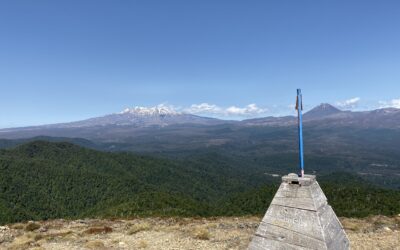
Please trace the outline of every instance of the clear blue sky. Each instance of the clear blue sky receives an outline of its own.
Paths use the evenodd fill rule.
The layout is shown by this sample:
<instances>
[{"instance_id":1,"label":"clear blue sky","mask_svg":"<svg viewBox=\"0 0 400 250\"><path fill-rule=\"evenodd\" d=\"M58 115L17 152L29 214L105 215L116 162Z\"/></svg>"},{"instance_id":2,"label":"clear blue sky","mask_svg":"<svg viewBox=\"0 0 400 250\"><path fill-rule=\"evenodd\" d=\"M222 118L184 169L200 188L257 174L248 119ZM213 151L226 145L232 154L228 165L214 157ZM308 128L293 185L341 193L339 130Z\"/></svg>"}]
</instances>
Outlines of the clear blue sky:
<instances>
[{"instance_id":1,"label":"clear blue sky","mask_svg":"<svg viewBox=\"0 0 400 250\"><path fill-rule=\"evenodd\" d=\"M139 106L153 106L162 103L184 109L203 103L224 110L233 106L242 110L251 103L264 110L249 116L280 115L290 112L289 105L294 104L296 88L302 87L304 102L308 108L323 102L341 105L345 108L365 109L383 106L400 106L400 24L400 1L336 0L223 1L153 0L131 1L33 1L5 0L0 2L0 127L20 126L77 120L119 111L126 107ZM227 116L217 112L215 116Z\"/></svg>"}]
</instances>

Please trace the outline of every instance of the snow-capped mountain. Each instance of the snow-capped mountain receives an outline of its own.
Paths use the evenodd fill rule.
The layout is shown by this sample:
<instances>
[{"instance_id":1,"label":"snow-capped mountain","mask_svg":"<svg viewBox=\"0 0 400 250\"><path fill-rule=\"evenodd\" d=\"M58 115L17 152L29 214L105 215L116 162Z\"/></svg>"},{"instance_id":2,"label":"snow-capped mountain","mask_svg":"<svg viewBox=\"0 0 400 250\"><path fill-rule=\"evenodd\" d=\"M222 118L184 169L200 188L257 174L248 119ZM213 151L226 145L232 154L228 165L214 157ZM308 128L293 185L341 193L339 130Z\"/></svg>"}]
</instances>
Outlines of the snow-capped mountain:
<instances>
[{"instance_id":1,"label":"snow-capped mountain","mask_svg":"<svg viewBox=\"0 0 400 250\"><path fill-rule=\"evenodd\" d=\"M176 124L183 124L187 123L207 125L212 124L210 125L221 123L222 120L212 118L202 117L177 111L171 107L162 105L151 107L141 107L137 106L132 108L127 108L120 112L103 116L75 122L51 125L49 126L61 128L62 127L83 127L106 126L136 126L140 127L157 126L166 126Z\"/></svg>"},{"instance_id":2,"label":"snow-capped mountain","mask_svg":"<svg viewBox=\"0 0 400 250\"><path fill-rule=\"evenodd\" d=\"M170 107L163 105L157 105L159 106L151 107L143 107L137 106L133 108L127 108L125 109L121 112L118 114L130 114L140 116L159 116L176 115L183 114L180 112L178 112L171 107Z\"/></svg>"},{"instance_id":3,"label":"snow-capped mountain","mask_svg":"<svg viewBox=\"0 0 400 250\"><path fill-rule=\"evenodd\" d=\"M172 108L164 105L160 105L152 107L139 107L127 108L120 112L107 115L74 122L35 126L18 128L0 129L0 138L24 138L44 135L53 136L64 135L68 137L86 137L81 134L88 134L96 136L100 136L106 134L111 134L117 131L129 131L128 134L137 129L151 127L163 127L171 125L187 124L190 125L215 125L223 123L229 123L230 121L221 120L213 118L203 117L187 113L179 112Z\"/></svg>"}]
</instances>

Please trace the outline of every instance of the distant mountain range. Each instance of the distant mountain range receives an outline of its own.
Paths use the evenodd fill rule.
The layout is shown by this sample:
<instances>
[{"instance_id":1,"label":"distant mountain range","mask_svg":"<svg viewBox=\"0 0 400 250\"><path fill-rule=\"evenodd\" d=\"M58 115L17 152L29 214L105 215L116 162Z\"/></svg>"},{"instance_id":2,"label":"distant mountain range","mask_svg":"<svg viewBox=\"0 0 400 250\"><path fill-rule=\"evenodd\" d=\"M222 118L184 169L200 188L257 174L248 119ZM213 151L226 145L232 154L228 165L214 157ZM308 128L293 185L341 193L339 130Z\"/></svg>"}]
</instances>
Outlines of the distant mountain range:
<instances>
[{"instance_id":1,"label":"distant mountain range","mask_svg":"<svg viewBox=\"0 0 400 250\"><path fill-rule=\"evenodd\" d=\"M123 138L132 136L142 129L148 130L149 128L158 129L170 126L212 126L226 124L234 126L289 126L297 124L297 119L295 116L269 117L250 119L240 121L226 120L199 116L191 114L178 112L167 107L162 106L150 108L138 107L127 109L121 112L74 122L37 126L3 129L0 130L0 138L9 139L16 139L40 136L71 137L80 137L89 139L104 138ZM313 126L322 126L326 127L341 126L353 126L367 128L388 128L395 129L400 128L400 109L390 108L379 109L371 111L354 112L350 111L343 111L327 103L323 103L304 114L304 123Z\"/></svg>"},{"instance_id":2,"label":"distant mountain range","mask_svg":"<svg viewBox=\"0 0 400 250\"><path fill-rule=\"evenodd\" d=\"M400 109L392 108L386 108L369 111L343 111L327 103L323 103L318 106L305 113L303 119L304 123L314 126L328 126L332 127L343 126L352 126L366 128L386 128L395 129L400 128ZM288 116L284 117L270 117L245 120L240 123L247 125L261 125L268 126L266 125L282 126L293 125L297 123L297 118L292 116Z\"/></svg>"}]
</instances>

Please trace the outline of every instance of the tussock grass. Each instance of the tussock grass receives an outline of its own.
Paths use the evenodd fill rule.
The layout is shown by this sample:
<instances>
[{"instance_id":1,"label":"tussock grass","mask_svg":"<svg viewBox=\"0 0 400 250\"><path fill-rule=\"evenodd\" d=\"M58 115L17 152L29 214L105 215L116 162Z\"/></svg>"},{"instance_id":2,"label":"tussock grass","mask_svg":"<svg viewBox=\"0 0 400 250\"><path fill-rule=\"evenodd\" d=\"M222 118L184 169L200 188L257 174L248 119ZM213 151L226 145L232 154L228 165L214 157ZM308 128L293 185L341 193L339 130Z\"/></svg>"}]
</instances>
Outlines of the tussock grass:
<instances>
[{"instance_id":1,"label":"tussock grass","mask_svg":"<svg viewBox=\"0 0 400 250\"><path fill-rule=\"evenodd\" d=\"M342 224L345 230L350 230L356 232L357 232L361 231L362 227L360 224L359 220L352 219L348 219L344 221L342 221Z\"/></svg>"},{"instance_id":2,"label":"tussock grass","mask_svg":"<svg viewBox=\"0 0 400 250\"><path fill-rule=\"evenodd\" d=\"M103 242L99 240L93 240L95 241L90 241L85 244L85 247L91 249L105 249L105 246Z\"/></svg>"},{"instance_id":3,"label":"tussock grass","mask_svg":"<svg viewBox=\"0 0 400 250\"><path fill-rule=\"evenodd\" d=\"M68 231L63 231L52 233L50 233L43 235L43 238L51 239L58 238L63 238L67 236L72 234L74 232L71 230L66 230Z\"/></svg>"},{"instance_id":4,"label":"tussock grass","mask_svg":"<svg viewBox=\"0 0 400 250\"><path fill-rule=\"evenodd\" d=\"M10 228L18 230L24 229L25 227L26 226L22 223L18 223L11 225Z\"/></svg>"},{"instance_id":5,"label":"tussock grass","mask_svg":"<svg viewBox=\"0 0 400 250\"><path fill-rule=\"evenodd\" d=\"M25 231L34 231L40 228L42 226L38 223L34 222L29 222L25 227Z\"/></svg>"},{"instance_id":6,"label":"tussock grass","mask_svg":"<svg viewBox=\"0 0 400 250\"><path fill-rule=\"evenodd\" d=\"M211 236L209 230L205 227L196 227L192 232L192 236L196 239L205 240L209 240Z\"/></svg>"},{"instance_id":7,"label":"tussock grass","mask_svg":"<svg viewBox=\"0 0 400 250\"><path fill-rule=\"evenodd\" d=\"M150 224L146 222L143 223L135 224L131 226L127 233L130 235L132 235L142 231L147 231L151 229L152 228Z\"/></svg>"},{"instance_id":8,"label":"tussock grass","mask_svg":"<svg viewBox=\"0 0 400 250\"><path fill-rule=\"evenodd\" d=\"M144 240L140 240L142 241L139 241L138 246L136 246L140 249L149 247L148 246L148 242Z\"/></svg>"},{"instance_id":9,"label":"tussock grass","mask_svg":"<svg viewBox=\"0 0 400 250\"><path fill-rule=\"evenodd\" d=\"M38 241L44 238L44 235L42 234L35 234L33 237L34 240L37 241Z\"/></svg>"},{"instance_id":10,"label":"tussock grass","mask_svg":"<svg viewBox=\"0 0 400 250\"><path fill-rule=\"evenodd\" d=\"M32 233L33 232L29 232L19 237L14 239L14 240L10 246L7 248L10 250L17 250L26 249L30 246L35 242L35 238L34 240L36 234Z\"/></svg>"},{"instance_id":11,"label":"tussock grass","mask_svg":"<svg viewBox=\"0 0 400 250\"><path fill-rule=\"evenodd\" d=\"M112 232L112 228L107 226L103 226L105 227L93 227L88 229L84 231L84 233L89 234L103 234Z\"/></svg>"}]
</instances>

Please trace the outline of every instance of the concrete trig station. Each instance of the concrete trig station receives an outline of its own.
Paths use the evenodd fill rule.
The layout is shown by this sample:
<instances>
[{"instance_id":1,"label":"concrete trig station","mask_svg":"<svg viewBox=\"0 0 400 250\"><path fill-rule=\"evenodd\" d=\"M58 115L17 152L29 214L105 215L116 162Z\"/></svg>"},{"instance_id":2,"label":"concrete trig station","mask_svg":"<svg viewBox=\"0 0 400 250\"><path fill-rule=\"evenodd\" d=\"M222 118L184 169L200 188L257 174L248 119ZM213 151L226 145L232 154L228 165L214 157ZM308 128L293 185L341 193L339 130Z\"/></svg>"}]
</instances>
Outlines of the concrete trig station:
<instances>
[{"instance_id":1,"label":"concrete trig station","mask_svg":"<svg viewBox=\"0 0 400 250\"><path fill-rule=\"evenodd\" d=\"M248 248L250 250L261 250L272 249L287 250L302 249L334 250L349 249L349 241L345 232L341 224L327 200L314 175L308 175L304 174L303 148L302 133L302 99L301 90L298 88L297 93L296 108L298 112L299 154L300 167L299 174L289 174L282 177L282 182L258 228Z\"/></svg>"}]
</instances>

